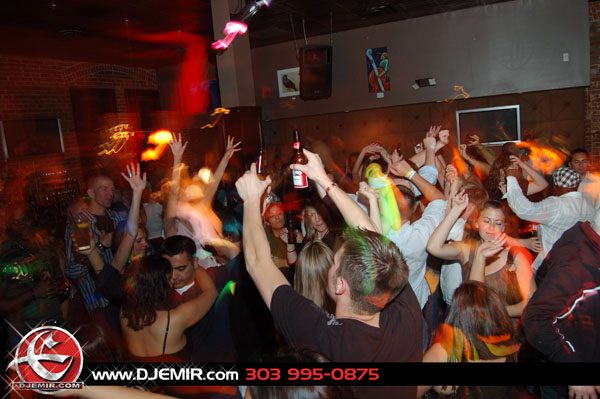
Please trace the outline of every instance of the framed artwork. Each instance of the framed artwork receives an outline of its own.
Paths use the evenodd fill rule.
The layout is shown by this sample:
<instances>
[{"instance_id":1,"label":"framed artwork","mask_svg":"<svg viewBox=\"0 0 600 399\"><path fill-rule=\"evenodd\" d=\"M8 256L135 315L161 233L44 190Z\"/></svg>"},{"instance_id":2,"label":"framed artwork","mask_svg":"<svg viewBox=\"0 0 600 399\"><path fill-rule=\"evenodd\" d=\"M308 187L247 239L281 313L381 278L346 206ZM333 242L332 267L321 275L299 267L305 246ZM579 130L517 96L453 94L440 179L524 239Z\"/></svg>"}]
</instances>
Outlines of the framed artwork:
<instances>
[{"instance_id":1,"label":"framed artwork","mask_svg":"<svg viewBox=\"0 0 600 399\"><path fill-rule=\"evenodd\" d=\"M365 51L367 67L368 87L370 93L390 91L390 79L389 62L387 48L388 47L370 48Z\"/></svg>"},{"instance_id":2,"label":"framed artwork","mask_svg":"<svg viewBox=\"0 0 600 399\"><path fill-rule=\"evenodd\" d=\"M468 141L469 136L476 134L480 137L481 143L485 143L491 145L501 145L508 142L517 142L521 140L520 123L520 105L512 105L508 106L503 106L456 111L458 142L465 145Z\"/></svg>"},{"instance_id":3,"label":"framed artwork","mask_svg":"<svg viewBox=\"0 0 600 399\"><path fill-rule=\"evenodd\" d=\"M300 70L299 66L294 68L290 68L277 71L277 77L279 93L279 97L285 97L300 96Z\"/></svg>"}]
</instances>

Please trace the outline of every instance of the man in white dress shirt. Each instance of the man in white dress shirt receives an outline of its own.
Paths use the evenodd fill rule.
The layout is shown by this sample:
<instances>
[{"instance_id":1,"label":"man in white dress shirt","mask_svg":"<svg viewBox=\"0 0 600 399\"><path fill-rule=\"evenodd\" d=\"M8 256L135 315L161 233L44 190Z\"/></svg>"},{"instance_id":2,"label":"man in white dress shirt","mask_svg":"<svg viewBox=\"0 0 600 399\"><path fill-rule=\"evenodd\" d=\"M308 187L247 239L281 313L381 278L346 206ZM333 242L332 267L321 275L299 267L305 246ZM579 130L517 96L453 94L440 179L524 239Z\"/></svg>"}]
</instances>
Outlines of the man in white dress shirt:
<instances>
[{"instance_id":1,"label":"man in white dress shirt","mask_svg":"<svg viewBox=\"0 0 600 399\"><path fill-rule=\"evenodd\" d=\"M507 169L507 191L505 196L510 207L520 219L539 223L538 231L543 248L534 261L533 266L535 272L561 235L578 222L591 220L594 215L594 208L577 189L581 181L580 175L571 168L564 167L559 169L552 175L554 184L554 195L539 202L532 202L523 194L516 178L521 172L518 168Z\"/></svg>"}]
</instances>

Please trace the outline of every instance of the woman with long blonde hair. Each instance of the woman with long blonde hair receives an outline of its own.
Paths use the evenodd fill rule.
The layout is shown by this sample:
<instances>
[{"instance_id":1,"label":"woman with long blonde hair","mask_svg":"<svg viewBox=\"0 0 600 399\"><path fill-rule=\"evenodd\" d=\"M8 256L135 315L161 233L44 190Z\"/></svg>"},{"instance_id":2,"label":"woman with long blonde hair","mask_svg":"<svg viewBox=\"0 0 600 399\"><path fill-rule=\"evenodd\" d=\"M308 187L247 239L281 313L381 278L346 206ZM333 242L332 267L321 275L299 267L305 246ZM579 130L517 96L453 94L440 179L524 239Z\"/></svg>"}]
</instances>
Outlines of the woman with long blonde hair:
<instances>
[{"instance_id":1,"label":"woman with long blonde hair","mask_svg":"<svg viewBox=\"0 0 600 399\"><path fill-rule=\"evenodd\" d=\"M305 246L299 255L295 272L294 287L298 293L311 300L318 306L328 312L333 314L335 310L335 306L333 300L327 295L327 278L328 272L333 263L333 252L326 244L320 241L310 241Z\"/></svg>"}]
</instances>

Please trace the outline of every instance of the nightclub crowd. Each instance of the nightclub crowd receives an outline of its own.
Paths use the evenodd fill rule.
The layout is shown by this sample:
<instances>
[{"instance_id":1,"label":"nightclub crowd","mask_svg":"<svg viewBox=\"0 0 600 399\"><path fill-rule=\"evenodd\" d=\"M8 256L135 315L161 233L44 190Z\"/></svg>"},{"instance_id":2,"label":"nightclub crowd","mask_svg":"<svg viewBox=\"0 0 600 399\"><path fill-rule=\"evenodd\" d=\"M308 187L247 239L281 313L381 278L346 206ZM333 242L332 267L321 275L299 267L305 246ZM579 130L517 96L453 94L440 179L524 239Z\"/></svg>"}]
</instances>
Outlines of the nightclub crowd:
<instances>
[{"instance_id":1,"label":"nightclub crowd","mask_svg":"<svg viewBox=\"0 0 600 399\"><path fill-rule=\"evenodd\" d=\"M177 133L169 144L174 160L166 176L149 176L139 164L129 164L120 175L93 175L86 181L82 197L66 208L66 221L58 226L43 220L28 202L12 203L6 210L5 231L0 252L0 306L4 351L9 353L32 328L41 325L61 326L72 332L83 347L86 362L600 362L600 303L598 292L600 277L600 176L591 169L591 158L585 149L573 149L567 154L529 140L493 148L482 144L476 134L469 137L468 144L453 145L449 130L433 125L415 149L387 148L376 141L337 164L326 147L307 142L295 151L302 163L274 159L279 150L265 148L259 163L252 163L249 171L236 171L229 163L244 144L228 138L225 152L216 167L193 170L182 163L187 144ZM600 386L513 386L509 375L502 386L274 386L236 387L232 386L154 387L148 392L130 388L88 386L80 392L62 392L61 396L102 397L170 396L184 398L543 398L598 398ZM114 188L118 181L127 189Z\"/></svg>"}]
</instances>

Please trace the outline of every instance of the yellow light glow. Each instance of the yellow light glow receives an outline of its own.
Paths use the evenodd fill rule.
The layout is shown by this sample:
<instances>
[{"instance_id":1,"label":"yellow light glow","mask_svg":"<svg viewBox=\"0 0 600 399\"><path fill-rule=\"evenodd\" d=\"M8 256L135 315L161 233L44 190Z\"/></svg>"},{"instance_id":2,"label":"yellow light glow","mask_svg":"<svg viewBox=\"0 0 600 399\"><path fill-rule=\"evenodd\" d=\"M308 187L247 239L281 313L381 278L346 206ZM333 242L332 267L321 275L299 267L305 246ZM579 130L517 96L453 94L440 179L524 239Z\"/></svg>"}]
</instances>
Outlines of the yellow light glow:
<instances>
[{"instance_id":1,"label":"yellow light glow","mask_svg":"<svg viewBox=\"0 0 600 399\"><path fill-rule=\"evenodd\" d=\"M532 162L532 167L537 170L541 171L545 174L551 174L559 168L566 161L566 155L561 152L551 148L526 142L519 142L516 146L529 148L531 151L529 158Z\"/></svg>"},{"instance_id":2,"label":"yellow light glow","mask_svg":"<svg viewBox=\"0 0 600 399\"><path fill-rule=\"evenodd\" d=\"M442 102L446 102L451 103L460 98L464 99L468 99L470 97L469 93L464 90L464 86L456 85L454 87L455 94L449 98L442 100Z\"/></svg>"},{"instance_id":3,"label":"yellow light glow","mask_svg":"<svg viewBox=\"0 0 600 399\"><path fill-rule=\"evenodd\" d=\"M230 109L224 108L216 108L211 115L212 116L217 116L217 118L211 123L205 125L200 128L203 129L208 128L212 128L214 127L218 124L223 115L227 115L230 113Z\"/></svg>"},{"instance_id":4,"label":"yellow light glow","mask_svg":"<svg viewBox=\"0 0 600 399\"><path fill-rule=\"evenodd\" d=\"M167 130L162 129L156 131L149 135L148 140L148 144L154 144L156 147L147 149L141 156L141 161L147 161L156 160L160 158L166 149L167 145L173 140L173 136L171 132Z\"/></svg>"},{"instance_id":5,"label":"yellow light glow","mask_svg":"<svg viewBox=\"0 0 600 399\"><path fill-rule=\"evenodd\" d=\"M126 124L119 124L108 130L108 133L111 134L108 142L102 144L97 147L103 149L97 155L99 156L115 154L122 150L122 149L130 137L132 137L135 133L131 129L130 125Z\"/></svg>"}]
</instances>

